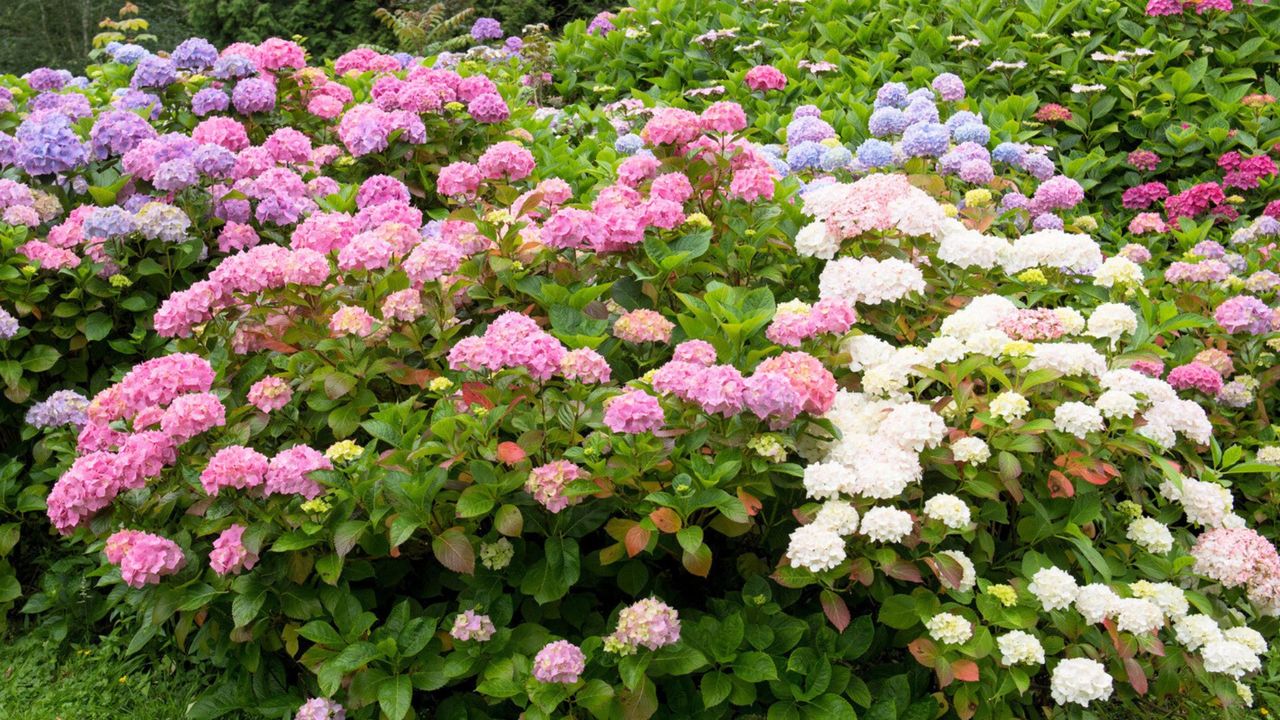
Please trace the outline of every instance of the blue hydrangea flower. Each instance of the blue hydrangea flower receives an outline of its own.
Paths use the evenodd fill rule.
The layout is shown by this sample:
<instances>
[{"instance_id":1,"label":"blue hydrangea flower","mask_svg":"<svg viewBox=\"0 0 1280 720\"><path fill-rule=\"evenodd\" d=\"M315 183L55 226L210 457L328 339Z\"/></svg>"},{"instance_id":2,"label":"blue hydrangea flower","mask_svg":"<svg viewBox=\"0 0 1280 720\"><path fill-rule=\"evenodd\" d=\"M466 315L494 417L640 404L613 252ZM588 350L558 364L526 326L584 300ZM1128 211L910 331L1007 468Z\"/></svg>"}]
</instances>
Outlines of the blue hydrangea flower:
<instances>
[{"instance_id":1,"label":"blue hydrangea flower","mask_svg":"<svg viewBox=\"0 0 1280 720\"><path fill-rule=\"evenodd\" d=\"M86 216L83 225L83 235L87 238L100 238L104 239L126 235L135 231L137 227L134 215L123 208L118 206L107 206L95 209Z\"/></svg>"},{"instance_id":2,"label":"blue hydrangea flower","mask_svg":"<svg viewBox=\"0 0 1280 720\"><path fill-rule=\"evenodd\" d=\"M633 133L628 133L618 137L614 144L615 151L622 154L630 155L635 153L641 149L644 143L641 137Z\"/></svg>"},{"instance_id":3,"label":"blue hydrangea flower","mask_svg":"<svg viewBox=\"0 0 1280 720\"><path fill-rule=\"evenodd\" d=\"M937 107L932 101L925 99L919 99L910 103L907 107L904 113L908 121L911 125L922 123L939 123L939 113Z\"/></svg>"},{"instance_id":4,"label":"blue hydrangea flower","mask_svg":"<svg viewBox=\"0 0 1280 720\"><path fill-rule=\"evenodd\" d=\"M853 155L845 146L838 146L833 148L827 148L821 158L820 165L823 170L829 172L846 168L853 162Z\"/></svg>"},{"instance_id":5,"label":"blue hydrangea flower","mask_svg":"<svg viewBox=\"0 0 1280 720\"><path fill-rule=\"evenodd\" d=\"M794 170L814 169L820 166L822 156L826 148L818 142L806 141L791 146L787 153L786 162Z\"/></svg>"},{"instance_id":6,"label":"blue hydrangea flower","mask_svg":"<svg viewBox=\"0 0 1280 720\"><path fill-rule=\"evenodd\" d=\"M990 129L984 124L971 123L957 127L952 128L952 135L954 140L958 143L963 143L970 142L985 146L990 140Z\"/></svg>"},{"instance_id":7,"label":"blue hydrangea flower","mask_svg":"<svg viewBox=\"0 0 1280 720\"><path fill-rule=\"evenodd\" d=\"M896 82L889 82L879 88L874 103L874 108L883 108L888 107L901 108L906 105L909 92L908 88L904 83Z\"/></svg>"},{"instance_id":8,"label":"blue hydrangea flower","mask_svg":"<svg viewBox=\"0 0 1280 720\"><path fill-rule=\"evenodd\" d=\"M222 146L210 142L199 146L192 154L192 161L198 172L211 177L231 177L236 159L236 154Z\"/></svg>"},{"instance_id":9,"label":"blue hydrangea flower","mask_svg":"<svg viewBox=\"0 0 1280 720\"><path fill-rule=\"evenodd\" d=\"M758 147L759 151L767 156L778 158L781 158L784 152L784 148L780 145L776 144L766 144Z\"/></svg>"},{"instance_id":10,"label":"blue hydrangea flower","mask_svg":"<svg viewBox=\"0 0 1280 720\"><path fill-rule=\"evenodd\" d=\"M948 129L954 130L955 128L970 124L984 124L981 116L966 110L959 110L950 116L945 123Z\"/></svg>"},{"instance_id":11,"label":"blue hydrangea flower","mask_svg":"<svg viewBox=\"0 0 1280 720\"><path fill-rule=\"evenodd\" d=\"M932 90L925 88L919 88L910 92L907 97L907 105L923 100L932 103L936 100L935 95Z\"/></svg>"},{"instance_id":12,"label":"blue hydrangea flower","mask_svg":"<svg viewBox=\"0 0 1280 720\"><path fill-rule=\"evenodd\" d=\"M950 143L950 134L946 127L938 123L924 122L910 126L904 133L902 143L902 150L909 157L938 157L947 151Z\"/></svg>"},{"instance_id":13,"label":"blue hydrangea flower","mask_svg":"<svg viewBox=\"0 0 1280 720\"><path fill-rule=\"evenodd\" d=\"M193 37L185 40L177 46L171 54L171 58L176 66L181 69L201 71L210 68L217 61L219 53L216 47L206 39L198 37Z\"/></svg>"},{"instance_id":14,"label":"blue hydrangea flower","mask_svg":"<svg viewBox=\"0 0 1280 720\"><path fill-rule=\"evenodd\" d=\"M894 153L892 145L884 141L872 138L864 141L857 147L857 155L858 161L868 168L878 168L892 166L894 162Z\"/></svg>"},{"instance_id":15,"label":"blue hydrangea flower","mask_svg":"<svg viewBox=\"0 0 1280 720\"><path fill-rule=\"evenodd\" d=\"M113 50L109 44L107 49L115 62L127 65L133 65L151 54L147 49L135 44L117 44Z\"/></svg>"},{"instance_id":16,"label":"blue hydrangea flower","mask_svg":"<svg viewBox=\"0 0 1280 720\"><path fill-rule=\"evenodd\" d=\"M396 52L391 57L395 58L402 68L408 67L414 60L414 56L405 52Z\"/></svg>"},{"instance_id":17,"label":"blue hydrangea flower","mask_svg":"<svg viewBox=\"0 0 1280 720\"><path fill-rule=\"evenodd\" d=\"M786 161L777 156L765 154L765 158L777 173L781 177L786 177L790 175L792 170Z\"/></svg>"},{"instance_id":18,"label":"blue hydrangea flower","mask_svg":"<svg viewBox=\"0 0 1280 720\"><path fill-rule=\"evenodd\" d=\"M883 107L874 111L868 121L868 131L875 137L885 137L900 134L907 128L910 123L902 111L893 107Z\"/></svg>"},{"instance_id":19,"label":"blue hydrangea flower","mask_svg":"<svg viewBox=\"0 0 1280 720\"><path fill-rule=\"evenodd\" d=\"M819 142L836 136L834 129L830 124L818 117L808 116L802 116L792 120L786 127L786 139L789 144L794 145L805 142Z\"/></svg>"},{"instance_id":20,"label":"blue hydrangea flower","mask_svg":"<svg viewBox=\"0 0 1280 720\"><path fill-rule=\"evenodd\" d=\"M1024 154L1023 150L1018 144L1007 142L999 143L991 154L994 161L1018 166L1021 162Z\"/></svg>"}]
</instances>

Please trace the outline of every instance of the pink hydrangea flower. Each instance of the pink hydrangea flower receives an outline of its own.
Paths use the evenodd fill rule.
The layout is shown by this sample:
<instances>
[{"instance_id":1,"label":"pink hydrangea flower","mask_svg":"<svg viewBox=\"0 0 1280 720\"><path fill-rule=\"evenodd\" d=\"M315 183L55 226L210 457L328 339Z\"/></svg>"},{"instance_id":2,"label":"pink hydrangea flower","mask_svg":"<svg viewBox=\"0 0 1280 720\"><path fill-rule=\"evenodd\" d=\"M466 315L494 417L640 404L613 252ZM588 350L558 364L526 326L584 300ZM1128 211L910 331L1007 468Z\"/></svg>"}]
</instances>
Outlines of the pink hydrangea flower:
<instances>
[{"instance_id":1,"label":"pink hydrangea flower","mask_svg":"<svg viewBox=\"0 0 1280 720\"><path fill-rule=\"evenodd\" d=\"M566 379L595 384L608 382L611 375L611 369L606 360L595 351L589 348L580 348L568 352L562 357L560 371Z\"/></svg>"},{"instance_id":2,"label":"pink hydrangea flower","mask_svg":"<svg viewBox=\"0 0 1280 720\"><path fill-rule=\"evenodd\" d=\"M258 555L248 550L243 543L243 537L246 527L239 524L233 524L221 533L213 544L213 548L209 556L210 566L217 574L222 575L232 574L247 570L251 570L258 561Z\"/></svg>"},{"instance_id":3,"label":"pink hydrangea flower","mask_svg":"<svg viewBox=\"0 0 1280 720\"><path fill-rule=\"evenodd\" d=\"M608 650L622 654L633 654L639 646L654 650L677 643L680 638L681 626L677 611L670 606L656 598L645 598L623 609L619 614L616 631L605 638L605 646Z\"/></svg>"},{"instance_id":4,"label":"pink hydrangea flower","mask_svg":"<svg viewBox=\"0 0 1280 720\"><path fill-rule=\"evenodd\" d=\"M564 493L567 486L584 475L583 469L567 460L557 460L533 469L526 480L525 489L541 504L552 513L558 513L570 506L582 502L582 497L568 497Z\"/></svg>"},{"instance_id":5,"label":"pink hydrangea flower","mask_svg":"<svg viewBox=\"0 0 1280 720\"><path fill-rule=\"evenodd\" d=\"M517 142L503 141L490 146L481 156L478 161L479 171L484 178L495 180L504 178L510 181L516 181L529 177L535 166L534 156Z\"/></svg>"},{"instance_id":6,"label":"pink hydrangea flower","mask_svg":"<svg viewBox=\"0 0 1280 720\"><path fill-rule=\"evenodd\" d=\"M465 642L469 641L486 642L491 639L496 630L491 618L487 615L478 614L472 610L466 610L456 616L449 635L456 640Z\"/></svg>"},{"instance_id":7,"label":"pink hydrangea flower","mask_svg":"<svg viewBox=\"0 0 1280 720\"><path fill-rule=\"evenodd\" d=\"M743 408L746 382L740 371L730 365L713 365L703 368L696 366L686 391L687 399L698 404L703 411L709 414L719 414L725 417L730 417L740 412Z\"/></svg>"},{"instance_id":8,"label":"pink hydrangea flower","mask_svg":"<svg viewBox=\"0 0 1280 720\"><path fill-rule=\"evenodd\" d=\"M1194 389L1213 397L1221 390L1223 383L1222 376L1212 368L1200 362L1192 362L1173 369L1167 377L1167 382L1177 390Z\"/></svg>"},{"instance_id":9,"label":"pink hydrangea flower","mask_svg":"<svg viewBox=\"0 0 1280 720\"><path fill-rule=\"evenodd\" d=\"M263 412L268 413L286 406L292 398L292 389L286 381L276 376L267 376L256 382L247 393L248 402Z\"/></svg>"},{"instance_id":10,"label":"pink hydrangea flower","mask_svg":"<svg viewBox=\"0 0 1280 720\"><path fill-rule=\"evenodd\" d=\"M1242 295L1226 300L1215 309L1214 318L1223 329L1232 334L1244 332L1256 335L1266 334L1273 329L1272 310L1260 300L1251 296Z\"/></svg>"},{"instance_id":11,"label":"pink hydrangea flower","mask_svg":"<svg viewBox=\"0 0 1280 720\"><path fill-rule=\"evenodd\" d=\"M437 181L437 190L441 195L456 197L469 197L474 196L485 175L480 168L470 162L458 161L441 168Z\"/></svg>"},{"instance_id":12,"label":"pink hydrangea flower","mask_svg":"<svg viewBox=\"0 0 1280 720\"><path fill-rule=\"evenodd\" d=\"M834 401L837 388L834 377L822 364L818 359L804 352L785 352L778 356L764 361L756 369L756 374L780 373L789 380L801 399L803 410L816 415L824 413L829 409Z\"/></svg>"},{"instance_id":13,"label":"pink hydrangea flower","mask_svg":"<svg viewBox=\"0 0 1280 720\"><path fill-rule=\"evenodd\" d=\"M405 322L412 322L426 312L421 300L421 291L416 288L408 288L391 293L384 299L381 311L384 320L399 320Z\"/></svg>"},{"instance_id":14,"label":"pink hydrangea flower","mask_svg":"<svg viewBox=\"0 0 1280 720\"><path fill-rule=\"evenodd\" d=\"M585 655L577 646L565 640L560 640L546 645L536 655L533 662L533 677L541 683L561 683L568 684L577 682L585 669Z\"/></svg>"},{"instance_id":15,"label":"pink hydrangea flower","mask_svg":"<svg viewBox=\"0 0 1280 720\"><path fill-rule=\"evenodd\" d=\"M264 483L268 467L268 460L265 455L244 446L235 445L221 449L215 453L201 474L199 481L207 494L217 496L222 488L246 489L259 487Z\"/></svg>"},{"instance_id":16,"label":"pink hydrangea flower","mask_svg":"<svg viewBox=\"0 0 1280 720\"><path fill-rule=\"evenodd\" d=\"M293 720L346 720L345 708L336 702L326 698L314 698L309 700L301 706L295 716Z\"/></svg>"},{"instance_id":17,"label":"pink hydrangea flower","mask_svg":"<svg viewBox=\"0 0 1280 720\"><path fill-rule=\"evenodd\" d=\"M728 101L720 101L714 103L704 110L699 119L703 130L725 133L736 133L746 128L747 122L745 113L739 103Z\"/></svg>"},{"instance_id":18,"label":"pink hydrangea flower","mask_svg":"<svg viewBox=\"0 0 1280 720\"><path fill-rule=\"evenodd\" d=\"M165 411L160 422L161 430L176 440L180 444L208 430L225 424L225 407L215 395L206 392L184 395L177 398Z\"/></svg>"},{"instance_id":19,"label":"pink hydrangea flower","mask_svg":"<svg viewBox=\"0 0 1280 720\"><path fill-rule=\"evenodd\" d=\"M665 419L664 413L658 399L640 390L632 389L605 402L604 423L612 432L634 434L654 431L662 427Z\"/></svg>"},{"instance_id":20,"label":"pink hydrangea flower","mask_svg":"<svg viewBox=\"0 0 1280 720\"><path fill-rule=\"evenodd\" d=\"M709 366L715 363L717 359L716 349L708 342L701 340L687 340L677 345L673 354L673 360L705 366Z\"/></svg>"},{"instance_id":21,"label":"pink hydrangea flower","mask_svg":"<svg viewBox=\"0 0 1280 720\"><path fill-rule=\"evenodd\" d=\"M269 462L264 489L265 495L284 494L297 494L309 500L323 494L324 488L308 475L315 471L332 469L332 464L322 453L306 445L297 445L276 454Z\"/></svg>"},{"instance_id":22,"label":"pink hydrangea flower","mask_svg":"<svg viewBox=\"0 0 1280 720\"><path fill-rule=\"evenodd\" d=\"M1162 376L1164 371L1164 363L1158 360L1136 360L1128 366L1133 370L1153 378L1158 378Z\"/></svg>"},{"instance_id":23,"label":"pink hydrangea flower","mask_svg":"<svg viewBox=\"0 0 1280 720\"><path fill-rule=\"evenodd\" d=\"M615 322L613 329L614 336L627 342L638 344L646 342L654 342L665 343L669 341L675 324L665 319L659 312L647 309L637 309L621 315Z\"/></svg>"},{"instance_id":24,"label":"pink hydrangea flower","mask_svg":"<svg viewBox=\"0 0 1280 720\"><path fill-rule=\"evenodd\" d=\"M341 337L347 335L354 335L360 337L365 337L371 334L374 319L367 311L357 306L341 305L330 319L329 326L331 333L334 337Z\"/></svg>"},{"instance_id":25,"label":"pink hydrangea flower","mask_svg":"<svg viewBox=\"0 0 1280 720\"><path fill-rule=\"evenodd\" d=\"M180 547L172 541L156 535L132 530L123 530L112 535L107 541L108 560L120 568L122 578L127 585L136 588L159 583L162 577L176 573L185 565L185 558Z\"/></svg>"},{"instance_id":26,"label":"pink hydrangea flower","mask_svg":"<svg viewBox=\"0 0 1280 720\"><path fill-rule=\"evenodd\" d=\"M782 90L787 85L787 77L776 68L770 65L758 65L749 70L746 74L744 79L749 88L755 91Z\"/></svg>"}]
</instances>

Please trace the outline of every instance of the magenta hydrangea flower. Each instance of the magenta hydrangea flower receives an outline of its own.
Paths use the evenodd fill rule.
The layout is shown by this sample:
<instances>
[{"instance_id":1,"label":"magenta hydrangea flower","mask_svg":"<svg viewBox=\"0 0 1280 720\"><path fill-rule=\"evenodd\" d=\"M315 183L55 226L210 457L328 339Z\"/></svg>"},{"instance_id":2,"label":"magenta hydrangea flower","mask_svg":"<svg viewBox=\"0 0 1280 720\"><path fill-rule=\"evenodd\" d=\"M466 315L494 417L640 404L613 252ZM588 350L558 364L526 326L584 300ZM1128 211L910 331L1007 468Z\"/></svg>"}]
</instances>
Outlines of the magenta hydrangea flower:
<instances>
[{"instance_id":1,"label":"magenta hydrangea flower","mask_svg":"<svg viewBox=\"0 0 1280 720\"><path fill-rule=\"evenodd\" d=\"M251 570L258 561L258 555L248 550L243 543L243 537L246 527L239 524L233 524L221 533L213 544L213 548L209 555L210 567L219 575L235 574L247 570Z\"/></svg>"},{"instance_id":2,"label":"magenta hydrangea flower","mask_svg":"<svg viewBox=\"0 0 1280 720\"><path fill-rule=\"evenodd\" d=\"M1171 369L1166 381L1177 390L1194 389L1210 396L1216 395L1221 389L1223 385L1222 376L1215 370L1202 362L1193 362Z\"/></svg>"},{"instance_id":3,"label":"magenta hydrangea flower","mask_svg":"<svg viewBox=\"0 0 1280 720\"><path fill-rule=\"evenodd\" d=\"M533 662L533 677L541 683L560 683L569 684L577 682L585 669L585 656L580 648L565 639L547 644L536 655Z\"/></svg>"},{"instance_id":4,"label":"magenta hydrangea flower","mask_svg":"<svg viewBox=\"0 0 1280 720\"><path fill-rule=\"evenodd\" d=\"M634 434L654 431L662 427L665 419L664 413L658 399L640 390L631 389L606 401L603 422L612 432Z\"/></svg>"}]
</instances>

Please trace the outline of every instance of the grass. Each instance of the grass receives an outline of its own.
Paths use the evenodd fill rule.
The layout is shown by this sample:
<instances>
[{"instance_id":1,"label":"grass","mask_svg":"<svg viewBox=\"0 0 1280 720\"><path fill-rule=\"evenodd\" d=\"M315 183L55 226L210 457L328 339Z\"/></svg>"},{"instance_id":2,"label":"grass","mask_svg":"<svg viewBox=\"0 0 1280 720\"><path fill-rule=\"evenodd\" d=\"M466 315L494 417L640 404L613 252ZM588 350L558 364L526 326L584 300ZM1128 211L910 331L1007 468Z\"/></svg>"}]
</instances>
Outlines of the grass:
<instances>
[{"instance_id":1,"label":"grass","mask_svg":"<svg viewBox=\"0 0 1280 720\"><path fill-rule=\"evenodd\" d=\"M125 657L126 640L113 636L104 636L91 646L71 646L43 639L37 634L3 638L4 653L0 657L0 719L13 720L180 720L195 696L209 684L210 677L170 658L142 653Z\"/></svg>"}]
</instances>

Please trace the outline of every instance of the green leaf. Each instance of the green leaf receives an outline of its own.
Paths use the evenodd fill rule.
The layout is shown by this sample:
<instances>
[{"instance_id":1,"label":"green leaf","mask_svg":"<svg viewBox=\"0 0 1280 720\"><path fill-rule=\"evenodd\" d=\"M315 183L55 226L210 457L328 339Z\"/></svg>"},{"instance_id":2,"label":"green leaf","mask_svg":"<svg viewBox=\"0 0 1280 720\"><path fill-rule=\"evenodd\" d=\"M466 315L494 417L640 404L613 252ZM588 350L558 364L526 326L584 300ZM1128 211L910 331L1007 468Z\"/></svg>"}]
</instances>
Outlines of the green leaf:
<instances>
[{"instance_id":1,"label":"green leaf","mask_svg":"<svg viewBox=\"0 0 1280 720\"><path fill-rule=\"evenodd\" d=\"M300 636L315 643L337 647L343 645L343 640L337 632L328 622L317 620L306 623L297 631Z\"/></svg>"},{"instance_id":2,"label":"green leaf","mask_svg":"<svg viewBox=\"0 0 1280 720\"><path fill-rule=\"evenodd\" d=\"M778 680L777 669L772 658L763 652L750 651L740 654L733 664L734 676L747 682L755 683Z\"/></svg>"},{"instance_id":3,"label":"green leaf","mask_svg":"<svg viewBox=\"0 0 1280 720\"><path fill-rule=\"evenodd\" d=\"M413 689L411 680L408 675L396 675L384 679L378 689L378 699L380 708L389 720L403 720L408 714L411 708Z\"/></svg>"},{"instance_id":4,"label":"green leaf","mask_svg":"<svg viewBox=\"0 0 1280 720\"><path fill-rule=\"evenodd\" d=\"M700 687L704 708L709 709L714 707L725 701L729 696L732 690L732 683L728 676L721 672L716 671L705 675L701 678Z\"/></svg>"},{"instance_id":5,"label":"green leaf","mask_svg":"<svg viewBox=\"0 0 1280 720\"><path fill-rule=\"evenodd\" d=\"M48 345L41 344L31 347L24 356L21 362L23 368L36 373L43 372L53 367L60 357L59 351Z\"/></svg>"},{"instance_id":6,"label":"green leaf","mask_svg":"<svg viewBox=\"0 0 1280 720\"><path fill-rule=\"evenodd\" d=\"M599 679L593 679L580 688L575 695L577 703L588 710L597 720L607 720L615 695L613 687Z\"/></svg>"},{"instance_id":7,"label":"green leaf","mask_svg":"<svg viewBox=\"0 0 1280 720\"><path fill-rule=\"evenodd\" d=\"M113 326L113 322L110 316L104 313L98 312L88 316L85 321L84 333L86 338L90 341L99 341L106 337L110 332Z\"/></svg>"}]
</instances>

